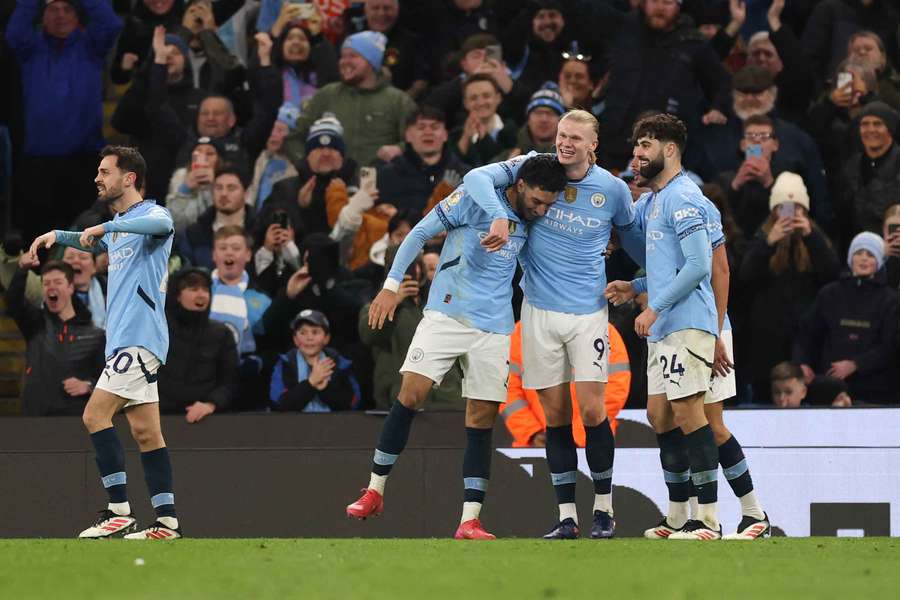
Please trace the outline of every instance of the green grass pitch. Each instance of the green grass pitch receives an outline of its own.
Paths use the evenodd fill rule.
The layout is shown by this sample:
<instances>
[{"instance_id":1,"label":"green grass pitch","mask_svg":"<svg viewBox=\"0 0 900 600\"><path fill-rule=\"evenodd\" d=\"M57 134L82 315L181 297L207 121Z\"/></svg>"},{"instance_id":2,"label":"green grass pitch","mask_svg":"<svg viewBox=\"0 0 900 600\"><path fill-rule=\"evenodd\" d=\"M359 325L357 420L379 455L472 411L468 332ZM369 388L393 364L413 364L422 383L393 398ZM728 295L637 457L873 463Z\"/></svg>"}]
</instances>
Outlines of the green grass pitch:
<instances>
[{"instance_id":1,"label":"green grass pitch","mask_svg":"<svg viewBox=\"0 0 900 600\"><path fill-rule=\"evenodd\" d=\"M9 599L192 598L289 598L357 600L377 597L394 600L575 598L582 599L816 598L897 598L900 581L900 540L887 538L840 539L834 538L771 539L749 543L652 541L631 539L564 542L518 539L489 542L458 542L451 540L364 539L186 539L175 542L151 542L52 540L0 540L0 597Z\"/></svg>"}]
</instances>

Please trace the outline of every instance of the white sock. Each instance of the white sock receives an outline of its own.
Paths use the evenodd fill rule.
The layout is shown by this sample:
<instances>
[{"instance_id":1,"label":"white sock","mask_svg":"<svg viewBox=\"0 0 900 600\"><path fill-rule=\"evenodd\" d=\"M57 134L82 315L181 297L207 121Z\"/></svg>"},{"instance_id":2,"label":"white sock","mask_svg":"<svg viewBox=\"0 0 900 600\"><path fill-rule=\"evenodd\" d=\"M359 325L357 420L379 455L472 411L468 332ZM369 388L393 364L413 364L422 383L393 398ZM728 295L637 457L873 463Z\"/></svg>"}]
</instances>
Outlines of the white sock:
<instances>
[{"instance_id":1,"label":"white sock","mask_svg":"<svg viewBox=\"0 0 900 600\"><path fill-rule=\"evenodd\" d=\"M697 496L692 496L689 498L690 512L690 519L697 519L699 512L699 504Z\"/></svg>"},{"instance_id":2,"label":"white sock","mask_svg":"<svg viewBox=\"0 0 900 600\"><path fill-rule=\"evenodd\" d=\"M167 516L157 517L157 520L166 527L173 530L178 528L178 518L174 517Z\"/></svg>"},{"instance_id":3,"label":"white sock","mask_svg":"<svg viewBox=\"0 0 900 600\"><path fill-rule=\"evenodd\" d=\"M714 530L718 530L720 526L717 515L717 503L711 503L709 504L699 504L697 516L698 520L702 521L707 527Z\"/></svg>"},{"instance_id":4,"label":"white sock","mask_svg":"<svg viewBox=\"0 0 900 600\"><path fill-rule=\"evenodd\" d=\"M595 494L595 499L593 509L595 511L600 511L608 513L611 518L613 516L612 499L612 493L608 494Z\"/></svg>"},{"instance_id":5,"label":"white sock","mask_svg":"<svg viewBox=\"0 0 900 600\"><path fill-rule=\"evenodd\" d=\"M752 490L740 498L739 499L743 515L749 516L755 519L760 520L764 519L765 515L762 507L756 495L755 490Z\"/></svg>"},{"instance_id":6,"label":"white sock","mask_svg":"<svg viewBox=\"0 0 900 600\"><path fill-rule=\"evenodd\" d=\"M128 501L120 503L108 503L108 509L117 515L122 516L128 516L131 514L130 503Z\"/></svg>"},{"instance_id":7,"label":"white sock","mask_svg":"<svg viewBox=\"0 0 900 600\"><path fill-rule=\"evenodd\" d=\"M386 481L388 477L387 475L378 475L372 472L369 483L368 488L376 491L383 496Z\"/></svg>"},{"instance_id":8,"label":"white sock","mask_svg":"<svg viewBox=\"0 0 900 600\"><path fill-rule=\"evenodd\" d=\"M577 525L578 522L577 511L575 503L563 503L559 505L559 516L560 522L564 521L567 518L572 518Z\"/></svg>"},{"instance_id":9,"label":"white sock","mask_svg":"<svg viewBox=\"0 0 900 600\"><path fill-rule=\"evenodd\" d=\"M463 507L462 516L460 522L461 523L474 519L478 519L480 515L480 511L482 507L482 503L478 502L464 502Z\"/></svg>"},{"instance_id":10,"label":"white sock","mask_svg":"<svg viewBox=\"0 0 900 600\"><path fill-rule=\"evenodd\" d=\"M669 525L677 529L681 528L685 524L689 517L689 502L678 502L670 501L669 504L668 514L666 519Z\"/></svg>"}]
</instances>

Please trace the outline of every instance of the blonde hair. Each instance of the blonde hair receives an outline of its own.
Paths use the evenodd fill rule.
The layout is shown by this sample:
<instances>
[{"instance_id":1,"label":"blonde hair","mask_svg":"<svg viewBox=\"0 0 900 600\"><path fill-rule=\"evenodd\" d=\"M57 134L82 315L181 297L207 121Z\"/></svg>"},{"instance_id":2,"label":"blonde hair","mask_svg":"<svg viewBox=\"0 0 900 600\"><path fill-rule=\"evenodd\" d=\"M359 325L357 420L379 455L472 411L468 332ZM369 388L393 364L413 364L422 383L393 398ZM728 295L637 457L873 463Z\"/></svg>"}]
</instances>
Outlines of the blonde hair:
<instances>
[{"instance_id":1,"label":"blonde hair","mask_svg":"<svg viewBox=\"0 0 900 600\"><path fill-rule=\"evenodd\" d=\"M599 139L599 121L593 114L585 110L579 109L570 109L559 118L559 124L565 120L569 120L579 124L589 126L595 135L595 138ZM590 152L592 163L596 163L597 159L595 151Z\"/></svg>"}]
</instances>

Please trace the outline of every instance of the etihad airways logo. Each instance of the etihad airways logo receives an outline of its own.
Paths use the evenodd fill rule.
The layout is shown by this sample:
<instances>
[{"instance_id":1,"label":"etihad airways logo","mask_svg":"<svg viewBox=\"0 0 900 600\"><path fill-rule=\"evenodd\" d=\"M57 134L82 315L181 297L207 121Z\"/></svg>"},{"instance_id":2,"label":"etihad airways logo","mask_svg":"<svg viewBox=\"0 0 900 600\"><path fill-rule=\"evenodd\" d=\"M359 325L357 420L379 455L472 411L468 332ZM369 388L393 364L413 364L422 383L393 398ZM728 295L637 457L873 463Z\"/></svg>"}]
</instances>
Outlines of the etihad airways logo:
<instances>
[{"instance_id":1,"label":"etihad airways logo","mask_svg":"<svg viewBox=\"0 0 900 600\"><path fill-rule=\"evenodd\" d=\"M602 219L594 217L588 217L580 215L574 211L556 206L551 206L547 211L546 216L547 218L558 221L565 224L573 225L577 225L588 228L598 228L609 223L608 219Z\"/></svg>"}]
</instances>

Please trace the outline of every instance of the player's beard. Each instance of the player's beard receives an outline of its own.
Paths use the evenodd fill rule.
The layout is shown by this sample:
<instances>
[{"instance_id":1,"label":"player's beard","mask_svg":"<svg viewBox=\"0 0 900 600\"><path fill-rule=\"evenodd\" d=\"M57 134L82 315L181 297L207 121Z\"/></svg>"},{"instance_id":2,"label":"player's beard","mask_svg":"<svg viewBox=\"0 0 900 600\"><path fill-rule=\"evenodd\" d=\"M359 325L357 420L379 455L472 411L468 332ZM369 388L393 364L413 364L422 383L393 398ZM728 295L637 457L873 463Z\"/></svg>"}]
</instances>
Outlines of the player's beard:
<instances>
[{"instance_id":1,"label":"player's beard","mask_svg":"<svg viewBox=\"0 0 900 600\"><path fill-rule=\"evenodd\" d=\"M645 183L651 182L657 175L663 171L665 164L662 152L660 152L656 157L650 160L648 164L645 165L641 164L639 171L639 176L644 179Z\"/></svg>"},{"instance_id":2,"label":"player's beard","mask_svg":"<svg viewBox=\"0 0 900 600\"><path fill-rule=\"evenodd\" d=\"M121 185L110 187L104 187L102 190L98 189L98 199L109 204L113 204L123 196L124 191Z\"/></svg>"}]
</instances>

